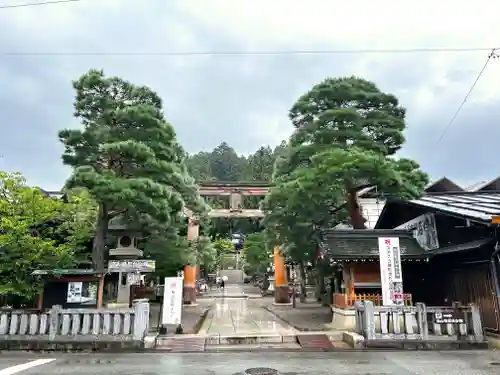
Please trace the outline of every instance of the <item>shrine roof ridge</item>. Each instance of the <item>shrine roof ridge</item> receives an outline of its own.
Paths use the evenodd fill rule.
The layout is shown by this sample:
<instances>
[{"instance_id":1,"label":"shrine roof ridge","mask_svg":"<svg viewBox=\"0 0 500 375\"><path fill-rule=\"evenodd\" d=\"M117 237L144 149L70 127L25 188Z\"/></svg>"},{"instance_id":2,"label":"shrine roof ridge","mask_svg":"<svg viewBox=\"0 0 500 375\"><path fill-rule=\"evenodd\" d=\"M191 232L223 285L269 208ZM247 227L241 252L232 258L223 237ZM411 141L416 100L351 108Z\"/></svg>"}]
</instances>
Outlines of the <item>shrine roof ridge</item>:
<instances>
[{"instance_id":1,"label":"shrine roof ridge","mask_svg":"<svg viewBox=\"0 0 500 375\"><path fill-rule=\"evenodd\" d=\"M376 258L379 256L379 238L395 237L399 239L401 255L402 259L424 259L430 257L413 236L412 231L401 229L327 229L319 231L318 246L323 250L325 255L334 260L350 260Z\"/></svg>"},{"instance_id":2,"label":"shrine roof ridge","mask_svg":"<svg viewBox=\"0 0 500 375\"><path fill-rule=\"evenodd\" d=\"M326 239L331 238L367 238L390 237L398 237L413 238L412 230L398 229L324 229L320 231L321 237Z\"/></svg>"},{"instance_id":3,"label":"shrine roof ridge","mask_svg":"<svg viewBox=\"0 0 500 375\"><path fill-rule=\"evenodd\" d=\"M272 183L263 181L199 181L198 184L201 187L259 187L266 188L274 186Z\"/></svg>"}]
</instances>

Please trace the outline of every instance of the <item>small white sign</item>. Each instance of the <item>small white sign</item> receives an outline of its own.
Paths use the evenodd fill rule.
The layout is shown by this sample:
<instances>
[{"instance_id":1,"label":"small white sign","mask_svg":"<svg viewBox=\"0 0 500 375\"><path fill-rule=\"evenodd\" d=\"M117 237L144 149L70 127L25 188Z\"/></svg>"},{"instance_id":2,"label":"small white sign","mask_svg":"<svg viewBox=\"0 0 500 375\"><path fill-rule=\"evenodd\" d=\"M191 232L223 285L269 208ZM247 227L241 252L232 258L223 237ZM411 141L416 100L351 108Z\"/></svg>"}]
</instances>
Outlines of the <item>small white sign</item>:
<instances>
[{"instance_id":1,"label":"small white sign","mask_svg":"<svg viewBox=\"0 0 500 375\"><path fill-rule=\"evenodd\" d=\"M136 285L140 283L141 279L141 274L137 272L132 272L134 273L128 273L127 276L127 284L130 285Z\"/></svg>"},{"instance_id":2,"label":"small white sign","mask_svg":"<svg viewBox=\"0 0 500 375\"><path fill-rule=\"evenodd\" d=\"M181 324L182 308L183 299L182 301L183 287L183 278L179 277L166 277L164 283L163 305L162 318L162 324L164 325L168 324L177 325Z\"/></svg>"},{"instance_id":3,"label":"small white sign","mask_svg":"<svg viewBox=\"0 0 500 375\"><path fill-rule=\"evenodd\" d=\"M82 299L83 283L84 282L69 282L68 285L67 299L67 303L80 303Z\"/></svg>"},{"instance_id":4,"label":"small white sign","mask_svg":"<svg viewBox=\"0 0 500 375\"><path fill-rule=\"evenodd\" d=\"M73 303L89 305L95 304L97 301L97 296L98 282L68 282L67 298L66 303Z\"/></svg>"}]
</instances>

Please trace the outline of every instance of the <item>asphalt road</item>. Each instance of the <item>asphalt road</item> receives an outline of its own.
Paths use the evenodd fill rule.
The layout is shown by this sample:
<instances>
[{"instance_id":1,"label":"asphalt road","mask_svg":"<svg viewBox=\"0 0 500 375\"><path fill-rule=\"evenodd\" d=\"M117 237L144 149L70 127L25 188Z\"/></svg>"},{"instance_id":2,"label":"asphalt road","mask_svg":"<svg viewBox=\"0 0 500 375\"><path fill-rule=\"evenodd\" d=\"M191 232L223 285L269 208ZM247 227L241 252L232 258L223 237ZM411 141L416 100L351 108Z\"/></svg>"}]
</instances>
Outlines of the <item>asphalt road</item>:
<instances>
[{"instance_id":1,"label":"asphalt road","mask_svg":"<svg viewBox=\"0 0 500 375\"><path fill-rule=\"evenodd\" d=\"M409 374L428 375L440 374L453 375L475 375L500 374L500 352L494 351L474 352L469 350L461 352L356 352L344 353L340 352L320 353L226 353L175 354L171 353L159 354L154 353L132 354L39 354L4 352L0 354L0 375L20 374L25 375L111 375L115 374L126 375L243 375L248 368L266 367L278 370L278 375L320 374L337 375L405 375Z\"/></svg>"}]
</instances>

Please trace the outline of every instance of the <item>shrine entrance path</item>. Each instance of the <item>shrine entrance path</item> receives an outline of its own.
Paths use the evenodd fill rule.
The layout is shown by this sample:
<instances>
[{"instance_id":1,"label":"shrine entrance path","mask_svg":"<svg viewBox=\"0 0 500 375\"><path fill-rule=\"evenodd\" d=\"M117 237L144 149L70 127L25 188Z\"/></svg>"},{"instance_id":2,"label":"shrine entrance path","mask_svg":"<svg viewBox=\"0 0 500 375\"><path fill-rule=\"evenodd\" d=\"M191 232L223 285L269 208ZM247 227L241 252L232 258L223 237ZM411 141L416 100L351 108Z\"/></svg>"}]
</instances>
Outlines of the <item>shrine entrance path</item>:
<instances>
[{"instance_id":1,"label":"shrine entrance path","mask_svg":"<svg viewBox=\"0 0 500 375\"><path fill-rule=\"evenodd\" d=\"M215 299L204 326L206 336L238 336L242 337L259 336L282 336L297 335L297 330L285 323L261 306L262 302L258 299L247 298L248 294L248 287L244 285L236 284L227 286L224 291L215 291L213 298Z\"/></svg>"}]
</instances>

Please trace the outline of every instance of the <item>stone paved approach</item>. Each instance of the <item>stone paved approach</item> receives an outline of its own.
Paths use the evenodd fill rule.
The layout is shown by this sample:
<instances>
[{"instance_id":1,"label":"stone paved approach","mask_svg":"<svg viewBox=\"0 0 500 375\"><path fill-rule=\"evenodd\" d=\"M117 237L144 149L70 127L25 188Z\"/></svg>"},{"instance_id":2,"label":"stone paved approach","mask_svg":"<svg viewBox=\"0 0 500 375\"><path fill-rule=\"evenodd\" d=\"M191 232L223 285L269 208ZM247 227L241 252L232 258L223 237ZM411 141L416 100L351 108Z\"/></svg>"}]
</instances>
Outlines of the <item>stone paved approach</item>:
<instances>
[{"instance_id":1,"label":"stone paved approach","mask_svg":"<svg viewBox=\"0 0 500 375\"><path fill-rule=\"evenodd\" d=\"M246 297L254 298L261 297L261 293L259 288L250 284L228 284L223 290L214 288L203 295L201 299L213 298L232 297Z\"/></svg>"},{"instance_id":2,"label":"stone paved approach","mask_svg":"<svg viewBox=\"0 0 500 375\"><path fill-rule=\"evenodd\" d=\"M207 300L197 301L196 305L183 306L182 315L182 324L185 334L193 334L197 333L200 327L199 324L201 322L204 311L211 308L213 301ZM159 303L153 303L150 307L150 332L158 332L158 321L162 322L160 316L161 308ZM168 325L168 332L172 334L175 332L176 325Z\"/></svg>"},{"instance_id":3,"label":"stone paved approach","mask_svg":"<svg viewBox=\"0 0 500 375\"><path fill-rule=\"evenodd\" d=\"M277 306L273 304L273 300L265 299L262 300L262 304L265 308L283 321L300 331L304 332L323 331L327 331L331 330L332 314L331 308L315 302L313 299L309 298L306 303L300 303L297 299L296 307L292 308L289 306Z\"/></svg>"},{"instance_id":4,"label":"stone paved approach","mask_svg":"<svg viewBox=\"0 0 500 375\"><path fill-rule=\"evenodd\" d=\"M245 286L241 285L229 285L225 291L219 292L219 296L214 301L205 323L199 333L210 336L214 335L227 336L240 336L293 335L297 332L294 328L283 322L262 307L260 300L244 298L244 292ZM239 294L242 298L237 298Z\"/></svg>"}]
</instances>

